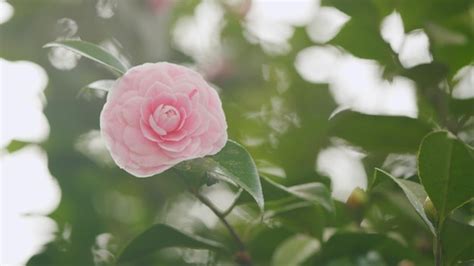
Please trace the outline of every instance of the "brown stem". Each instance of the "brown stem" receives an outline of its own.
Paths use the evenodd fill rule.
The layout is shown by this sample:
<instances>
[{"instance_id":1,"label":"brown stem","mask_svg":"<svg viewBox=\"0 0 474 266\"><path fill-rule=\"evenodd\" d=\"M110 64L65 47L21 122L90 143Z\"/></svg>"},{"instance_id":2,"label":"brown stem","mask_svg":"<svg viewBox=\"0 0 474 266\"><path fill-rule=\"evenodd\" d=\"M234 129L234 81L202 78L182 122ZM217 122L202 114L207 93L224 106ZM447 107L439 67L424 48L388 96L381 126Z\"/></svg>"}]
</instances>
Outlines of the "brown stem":
<instances>
[{"instance_id":1,"label":"brown stem","mask_svg":"<svg viewBox=\"0 0 474 266\"><path fill-rule=\"evenodd\" d=\"M239 198L243 191L243 190L244 189L240 188L237 193L233 200L233 201L229 207L224 211L222 213L223 217L225 217L233 210L237 203Z\"/></svg>"},{"instance_id":2,"label":"brown stem","mask_svg":"<svg viewBox=\"0 0 474 266\"><path fill-rule=\"evenodd\" d=\"M434 253L435 259L435 266L442 266L442 247L441 242L439 236L436 237L435 248L435 255Z\"/></svg>"},{"instance_id":3,"label":"brown stem","mask_svg":"<svg viewBox=\"0 0 474 266\"><path fill-rule=\"evenodd\" d=\"M243 242L234 229L228 222L225 218L225 214L224 214L207 198L196 191L192 191L194 195L216 215L224 225L231 235L237 244L240 252L236 256L236 260L242 265L252 265L251 259L247 250Z\"/></svg>"},{"instance_id":4,"label":"brown stem","mask_svg":"<svg viewBox=\"0 0 474 266\"><path fill-rule=\"evenodd\" d=\"M434 239L435 243L433 244L435 245L434 250L435 266L441 266L443 265L442 256L443 256L442 251L442 244L441 235L443 223L444 219L438 217L439 219L437 226L436 233L436 235Z\"/></svg>"},{"instance_id":5,"label":"brown stem","mask_svg":"<svg viewBox=\"0 0 474 266\"><path fill-rule=\"evenodd\" d=\"M243 242L234 229L227 221L225 218L228 213L232 210L236 203L241 192L240 189L236 198L229 209L224 212L222 212L207 198L199 193L197 189L189 185L182 173L178 170L174 168L171 169L176 175L180 177L182 182L187 186L189 191L194 195L205 205L219 218L231 235L237 244L239 248L239 252L235 253L235 261L243 266L248 266L252 265L252 261L250 256Z\"/></svg>"}]
</instances>

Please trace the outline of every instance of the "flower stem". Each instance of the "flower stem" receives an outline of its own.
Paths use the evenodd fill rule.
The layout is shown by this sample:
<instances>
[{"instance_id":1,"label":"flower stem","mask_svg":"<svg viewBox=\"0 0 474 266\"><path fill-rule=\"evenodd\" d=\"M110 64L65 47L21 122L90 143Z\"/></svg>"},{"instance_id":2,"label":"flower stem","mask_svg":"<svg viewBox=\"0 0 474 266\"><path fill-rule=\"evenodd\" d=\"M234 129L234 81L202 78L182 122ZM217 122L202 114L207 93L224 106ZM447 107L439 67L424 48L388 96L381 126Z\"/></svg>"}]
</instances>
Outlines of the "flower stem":
<instances>
[{"instance_id":1,"label":"flower stem","mask_svg":"<svg viewBox=\"0 0 474 266\"><path fill-rule=\"evenodd\" d=\"M225 218L225 213L223 213L207 198L196 191L191 191L194 195L216 215L224 225L230 234L237 244L240 252L236 256L236 260L242 265L252 265L251 259L245 245L232 226L228 222Z\"/></svg>"},{"instance_id":2,"label":"flower stem","mask_svg":"<svg viewBox=\"0 0 474 266\"><path fill-rule=\"evenodd\" d=\"M239 190L236 197L230 207L226 211L222 212L207 198L199 193L198 189L190 184L181 172L175 168L170 169L176 174L192 194L211 210L220 220L224 225L229 232L236 243L237 243L239 250L235 255L235 261L240 265L245 266L249 266L253 264L250 256L243 242L234 229L228 222L225 218L231 211L235 206L239 197L243 190Z\"/></svg>"},{"instance_id":3,"label":"flower stem","mask_svg":"<svg viewBox=\"0 0 474 266\"><path fill-rule=\"evenodd\" d=\"M434 253L435 261L435 266L442 266L442 248L441 241L439 236L436 237L435 248L435 255Z\"/></svg>"},{"instance_id":4,"label":"flower stem","mask_svg":"<svg viewBox=\"0 0 474 266\"><path fill-rule=\"evenodd\" d=\"M240 188L237 193L233 200L233 201L229 207L221 214L225 217L233 210L237 203L239 198L240 198L241 193L242 195L243 190L244 189Z\"/></svg>"}]
</instances>

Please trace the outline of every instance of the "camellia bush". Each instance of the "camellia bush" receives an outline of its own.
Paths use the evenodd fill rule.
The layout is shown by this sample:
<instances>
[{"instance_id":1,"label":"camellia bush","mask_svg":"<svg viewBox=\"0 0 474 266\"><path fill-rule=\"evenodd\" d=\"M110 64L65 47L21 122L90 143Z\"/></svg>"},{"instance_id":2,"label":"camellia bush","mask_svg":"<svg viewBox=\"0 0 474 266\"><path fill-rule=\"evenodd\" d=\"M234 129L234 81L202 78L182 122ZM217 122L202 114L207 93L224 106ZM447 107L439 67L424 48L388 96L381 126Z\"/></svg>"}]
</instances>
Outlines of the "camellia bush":
<instances>
[{"instance_id":1,"label":"camellia bush","mask_svg":"<svg viewBox=\"0 0 474 266\"><path fill-rule=\"evenodd\" d=\"M413 83L416 90L417 117L366 112L356 108L338 108L336 96L325 82L310 82L302 76L294 62L302 50L315 44L305 27L296 26L285 52L276 52L247 36L245 10L223 1L214 1L225 17L220 36L224 53L211 63L215 71L210 74L181 51L172 50L168 57L148 57L135 42L124 46L135 66L129 67L119 56L92 41L100 39L100 31L85 38L40 39L44 48L41 53L62 49L95 62L85 62L72 71L54 72L46 110L52 129L50 139L43 145L48 154L52 174L58 178L64 196L58 209L51 216L59 225L59 235L39 253L31 258L27 265L417 265L474 265L474 98L453 97L453 90L459 84L458 72L468 71L468 90L474 90L472 71L474 55L473 1L460 0L406 0L399 1L355 0L322 0L320 8L334 8L350 17L337 34L322 44L380 65L382 81L389 83L404 78ZM319 153L331 146L345 146L361 156L364 170L367 174L367 186L352 188L345 200L334 197L335 183L322 171L315 171ZM380 32L383 19L396 11L402 17L405 31L422 30L428 38L432 60L412 66L404 62L400 51L392 47ZM89 129L100 129L100 138L113 161L107 165L100 160L87 158L70 144ZM182 14L193 14L200 2L177 1L170 22L173 26ZM85 101L80 97L69 97L60 90L77 90L71 84L84 86L83 93L106 93L106 97ZM22 18L34 11L19 4L17 8ZM134 39L124 33L118 30L118 39ZM13 152L22 143L14 142L8 147ZM206 223L200 216L210 216L216 221ZM350 169L341 165L340 170L350 177ZM217 197L219 189L225 190L226 197ZM18 20L16 27L26 27L23 20Z\"/></svg>"}]
</instances>

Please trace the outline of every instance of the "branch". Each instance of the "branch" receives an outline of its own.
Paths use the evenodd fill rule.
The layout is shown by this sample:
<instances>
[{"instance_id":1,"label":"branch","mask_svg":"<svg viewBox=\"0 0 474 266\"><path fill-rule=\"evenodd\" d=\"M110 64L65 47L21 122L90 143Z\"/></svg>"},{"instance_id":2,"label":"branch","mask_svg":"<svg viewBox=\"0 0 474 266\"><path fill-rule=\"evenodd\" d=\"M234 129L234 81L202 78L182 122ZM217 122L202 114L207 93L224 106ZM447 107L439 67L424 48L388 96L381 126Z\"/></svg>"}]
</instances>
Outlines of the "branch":
<instances>
[{"instance_id":1,"label":"branch","mask_svg":"<svg viewBox=\"0 0 474 266\"><path fill-rule=\"evenodd\" d=\"M243 190L241 187L236 194L236 195L233 200L231 204L226 210L222 212L222 215L225 217L233 210L237 203L240 196L243 191Z\"/></svg>"},{"instance_id":2,"label":"branch","mask_svg":"<svg viewBox=\"0 0 474 266\"><path fill-rule=\"evenodd\" d=\"M190 191L205 205L217 216L224 225L231 235L237 244L239 248L240 252L236 254L236 261L243 265L252 265L252 262L248 252L243 242L234 229L228 222L225 218L225 213L222 213L209 199L202 195L198 192L194 190Z\"/></svg>"}]
</instances>

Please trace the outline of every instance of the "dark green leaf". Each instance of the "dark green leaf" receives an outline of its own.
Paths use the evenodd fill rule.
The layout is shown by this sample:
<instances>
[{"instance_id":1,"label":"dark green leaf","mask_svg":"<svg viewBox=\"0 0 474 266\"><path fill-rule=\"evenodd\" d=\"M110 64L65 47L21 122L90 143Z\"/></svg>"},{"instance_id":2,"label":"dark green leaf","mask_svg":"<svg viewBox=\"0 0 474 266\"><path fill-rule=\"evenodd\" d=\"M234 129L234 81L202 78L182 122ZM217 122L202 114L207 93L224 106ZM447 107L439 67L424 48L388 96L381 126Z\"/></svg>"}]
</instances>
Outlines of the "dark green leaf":
<instances>
[{"instance_id":1,"label":"dark green leaf","mask_svg":"<svg viewBox=\"0 0 474 266\"><path fill-rule=\"evenodd\" d=\"M283 227L271 228L263 224L259 224L249 235L250 239L247 240L247 246L252 252L252 259L255 265L263 265L268 264L269 260L276 249L280 244L288 238L295 234Z\"/></svg>"},{"instance_id":2,"label":"dark green leaf","mask_svg":"<svg viewBox=\"0 0 474 266\"><path fill-rule=\"evenodd\" d=\"M291 195L295 197L312 203L318 205L322 206L329 211L334 211L334 204L332 200L330 192L324 184L315 182L298 185L290 187L286 187L281 185L267 177L263 176L261 177L270 184L279 189L286 192Z\"/></svg>"},{"instance_id":3,"label":"dark green leaf","mask_svg":"<svg viewBox=\"0 0 474 266\"><path fill-rule=\"evenodd\" d=\"M287 239L282 243L278 246L273 255L272 260L272 265L283 266L296 265L300 265L306 261L310 257L319 250L320 246L319 241L311 237L302 234L298 234Z\"/></svg>"},{"instance_id":4,"label":"dark green leaf","mask_svg":"<svg viewBox=\"0 0 474 266\"><path fill-rule=\"evenodd\" d=\"M446 66L438 62L430 62L432 63L418 65L411 68L403 71L401 74L413 80L417 83L420 88L428 88L430 89L438 85L441 81L447 77L448 70Z\"/></svg>"},{"instance_id":5,"label":"dark green leaf","mask_svg":"<svg viewBox=\"0 0 474 266\"><path fill-rule=\"evenodd\" d=\"M338 232L331 237L323 246L323 259L327 261L336 258L347 256L357 257L359 255L365 254L370 251L377 251L388 263L388 265L397 265L398 262L404 259L409 259L414 256L413 252L399 242L387 236L373 233L351 232Z\"/></svg>"},{"instance_id":6,"label":"dark green leaf","mask_svg":"<svg viewBox=\"0 0 474 266\"><path fill-rule=\"evenodd\" d=\"M462 115L470 116L474 115L474 98L464 99L458 99L450 98L449 105L451 113L452 113L459 116Z\"/></svg>"},{"instance_id":7,"label":"dark green leaf","mask_svg":"<svg viewBox=\"0 0 474 266\"><path fill-rule=\"evenodd\" d=\"M330 121L330 134L346 140L355 145L363 148L368 151L381 152L415 152L417 149L422 139L431 129L430 127L419 120L407 117L398 116L369 115L346 110L336 114Z\"/></svg>"},{"instance_id":8,"label":"dark green leaf","mask_svg":"<svg viewBox=\"0 0 474 266\"><path fill-rule=\"evenodd\" d=\"M432 223L425 213L423 205L427 197L427 194L423 187L419 184L411 181L397 178L394 177L388 173L380 169L375 169L374 178L374 185L380 182L384 179L390 179L394 182L401 188L411 204L414 208L418 214L429 228L431 232L435 235L435 229Z\"/></svg>"},{"instance_id":9,"label":"dark green leaf","mask_svg":"<svg viewBox=\"0 0 474 266\"><path fill-rule=\"evenodd\" d=\"M120 74L124 74L128 69L114 56L102 48L96 45L91 43L78 40L62 40L48 43L44 46L45 48L56 47L60 47L65 48L80 55L88 58L99 63Z\"/></svg>"},{"instance_id":10,"label":"dark green leaf","mask_svg":"<svg viewBox=\"0 0 474 266\"><path fill-rule=\"evenodd\" d=\"M288 204L280 209L275 211L275 221L280 224L285 228L291 231L298 233L303 233L309 235L318 239L322 239L324 230L327 223L327 219L328 215L321 207L314 205L308 202L298 202L300 203Z\"/></svg>"},{"instance_id":11,"label":"dark green leaf","mask_svg":"<svg viewBox=\"0 0 474 266\"><path fill-rule=\"evenodd\" d=\"M237 143L231 140L229 140L221 151L215 155L207 157L215 162L214 169L211 170L217 174L221 174L229 178L240 186L254 198L261 210L264 208L264 199L260 180L254 160L244 147Z\"/></svg>"},{"instance_id":12,"label":"dark green leaf","mask_svg":"<svg viewBox=\"0 0 474 266\"><path fill-rule=\"evenodd\" d=\"M441 236L442 243L443 249L443 254L446 265L452 265L456 262L461 261L474 260L474 226L458 222L452 219L447 219L442 231Z\"/></svg>"},{"instance_id":13,"label":"dark green leaf","mask_svg":"<svg viewBox=\"0 0 474 266\"><path fill-rule=\"evenodd\" d=\"M300 199L293 197L288 197L278 200L266 201L265 206L265 211L263 215L263 219L264 223L275 223L281 225L281 227L291 232L308 234L316 238L321 239L327 216L327 212L323 210L322 206L317 206L310 202L306 201L301 201ZM245 204L238 207L244 208L247 214L255 220L260 220L262 219L254 206L252 209L252 205Z\"/></svg>"},{"instance_id":14,"label":"dark green leaf","mask_svg":"<svg viewBox=\"0 0 474 266\"><path fill-rule=\"evenodd\" d=\"M474 184L473 180L474 176L474 153L472 149L446 131L439 131L429 134L424 138L420 147L418 158L419 177L427 193L437 210L441 224L449 213L474 198Z\"/></svg>"},{"instance_id":15,"label":"dark green leaf","mask_svg":"<svg viewBox=\"0 0 474 266\"><path fill-rule=\"evenodd\" d=\"M156 224L142 233L134 239L128 245L123 251L118 259L118 263L123 263L128 262L164 248L173 247L183 247L197 249L226 250L221 244L214 241L197 236L195 236L182 232L177 229L165 224Z\"/></svg>"}]
</instances>

